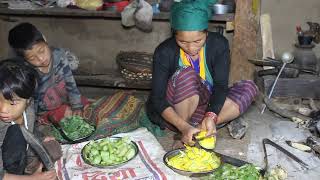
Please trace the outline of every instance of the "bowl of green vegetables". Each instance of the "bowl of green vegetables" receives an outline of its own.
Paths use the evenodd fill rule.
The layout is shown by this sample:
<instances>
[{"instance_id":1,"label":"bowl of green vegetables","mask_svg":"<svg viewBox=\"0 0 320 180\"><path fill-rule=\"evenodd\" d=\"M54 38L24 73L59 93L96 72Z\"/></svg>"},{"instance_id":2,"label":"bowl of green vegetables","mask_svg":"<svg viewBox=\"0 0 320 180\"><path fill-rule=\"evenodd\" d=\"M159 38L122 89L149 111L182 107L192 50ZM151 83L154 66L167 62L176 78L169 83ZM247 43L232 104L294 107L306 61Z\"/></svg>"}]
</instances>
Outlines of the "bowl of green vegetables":
<instances>
[{"instance_id":1,"label":"bowl of green vegetables","mask_svg":"<svg viewBox=\"0 0 320 180\"><path fill-rule=\"evenodd\" d=\"M127 163L136 157L139 152L139 149L136 143L130 140L129 137L108 137L102 139L91 141L83 147L81 152L82 158L84 162L92 166L102 168L115 168L123 165Z\"/></svg>"},{"instance_id":2,"label":"bowl of green vegetables","mask_svg":"<svg viewBox=\"0 0 320 180\"><path fill-rule=\"evenodd\" d=\"M64 143L77 143L85 141L95 132L95 126L91 125L83 118L79 116L69 116L71 117L66 117L63 119L58 123L53 121L49 116L49 120L52 124L54 128L53 129L53 135L59 142Z\"/></svg>"}]
</instances>

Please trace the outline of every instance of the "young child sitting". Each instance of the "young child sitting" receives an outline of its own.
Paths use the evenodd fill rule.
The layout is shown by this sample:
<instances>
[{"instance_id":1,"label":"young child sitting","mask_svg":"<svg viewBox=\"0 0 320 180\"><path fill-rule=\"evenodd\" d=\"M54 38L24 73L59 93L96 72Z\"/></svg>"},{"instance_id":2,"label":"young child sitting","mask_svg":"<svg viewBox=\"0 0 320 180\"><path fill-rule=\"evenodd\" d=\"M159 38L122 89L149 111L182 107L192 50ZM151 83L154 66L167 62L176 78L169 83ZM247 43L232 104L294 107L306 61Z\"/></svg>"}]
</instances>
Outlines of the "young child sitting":
<instances>
[{"instance_id":1,"label":"young child sitting","mask_svg":"<svg viewBox=\"0 0 320 180\"><path fill-rule=\"evenodd\" d=\"M39 75L39 84L35 94L35 105L37 109L38 121L41 124L36 128L43 133L49 135L55 135L54 130L48 121L48 117L53 117L54 121L58 122L65 117L72 115L79 115L86 119L90 124L94 124L97 128L94 135L96 137L102 137L117 133L129 131L139 127L138 114L140 107L140 101L132 96L126 95L123 93L117 93L110 97L102 97L90 104L86 98L81 96L72 73L73 65L77 66L75 56L70 52L63 49L50 47L39 30L33 25L29 23L22 23L14 27L10 30L8 40L10 45L17 54L25 59L27 63L35 68Z\"/></svg>"},{"instance_id":2,"label":"young child sitting","mask_svg":"<svg viewBox=\"0 0 320 180\"><path fill-rule=\"evenodd\" d=\"M59 121L64 117L72 115L82 115L84 107L88 104L88 100L81 96L72 73L71 65L78 65L73 54L63 49L50 47L39 30L33 25L29 23L21 23L10 30L8 40L10 45L17 54L22 57L31 65L35 68L39 75L39 79L38 88L35 94L35 105L37 114L39 118L38 119L41 124L47 124L49 116L53 117L54 121Z\"/></svg>"},{"instance_id":3,"label":"young child sitting","mask_svg":"<svg viewBox=\"0 0 320 180\"><path fill-rule=\"evenodd\" d=\"M52 180L56 178L56 174L54 170L45 172L42 172L42 163L32 175L24 175L27 164L27 152L32 148L29 148L19 126L25 126L29 131L33 132L35 117L32 96L37 84L37 75L33 68L24 65L24 64L17 62L17 59L6 60L0 61L0 136L0 179L8 180L11 179L41 179Z\"/></svg>"}]
</instances>

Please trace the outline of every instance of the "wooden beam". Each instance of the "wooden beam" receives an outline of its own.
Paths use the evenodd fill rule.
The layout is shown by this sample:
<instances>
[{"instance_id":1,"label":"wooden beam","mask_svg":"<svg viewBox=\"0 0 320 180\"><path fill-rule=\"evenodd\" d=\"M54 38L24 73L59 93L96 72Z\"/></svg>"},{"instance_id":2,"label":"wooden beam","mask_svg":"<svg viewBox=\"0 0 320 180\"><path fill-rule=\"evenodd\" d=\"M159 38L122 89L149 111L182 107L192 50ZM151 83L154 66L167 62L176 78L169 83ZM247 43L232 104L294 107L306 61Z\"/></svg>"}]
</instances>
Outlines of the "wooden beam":
<instances>
[{"instance_id":1,"label":"wooden beam","mask_svg":"<svg viewBox=\"0 0 320 180\"><path fill-rule=\"evenodd\" d=\"M235 28L232 46L231 60L230 83L232 83L238 80L245 79L253 79L254 65L248 62L248 58L256 57L257 41L259 31L258 27L260 7L260 0L237 0L236 3Z\"/></svg>"},{"instance_id":2,"label":"wooden beam","mask_svg":"<svg viewBox=\"0 0 320 180\"><path fill-rule=\"evenodd\" d=\"M263 14L260 19L261 29L262 41L263 57L261 58L265 59L268 57L275 58L273 44L272 32L271 23L271 19L269 14Z\"/></svg>"},{"instance_id":3,"label":"wooden beam","mask_svg":"<svg viewBox=\"0 0 320 180\"><path fill-rule=\"evenodd\" d=\"M79 9L61 8L57 7L51 8L46 8L34 10L22 9L10 9L2 7L2 9L0 6L0 15L20 16L27 17L25 16L46 17L59 17L64 18L68 17L77 18L96 18L117 19L121 19L121 13L117 12L109 11L94 11ZM216 15L214 14L210 20L211 21L219 22L232 21L234 20L234 14L232 13L228 13L226 14L220 15ZM161 12L153 15L153 20L169 21L170 17L170 13L168 12Z\"/></svg>"}]
</instances>

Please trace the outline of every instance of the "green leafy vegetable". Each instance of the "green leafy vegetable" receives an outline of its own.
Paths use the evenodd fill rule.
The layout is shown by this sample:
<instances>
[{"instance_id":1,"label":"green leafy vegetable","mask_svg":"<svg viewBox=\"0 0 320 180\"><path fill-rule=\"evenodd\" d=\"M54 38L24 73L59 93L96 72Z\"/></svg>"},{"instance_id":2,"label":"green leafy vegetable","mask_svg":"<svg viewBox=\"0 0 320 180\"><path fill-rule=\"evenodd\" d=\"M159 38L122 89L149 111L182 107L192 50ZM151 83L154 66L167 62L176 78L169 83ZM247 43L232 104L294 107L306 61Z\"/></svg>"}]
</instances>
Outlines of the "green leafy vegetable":
<instances>
[{"instance_id":1,"label":"green leafy vegetable","mask_svg":"<svg viewBox=\"0 0 320 180\"><path fill-rule=\"evenodd\" d=\"M208 176L203 178L203 180L259 180L260 176L259 169L255 166L251 164L247 164L243 166L239 167L236 167L232 165L228 164L224 164L221 168L216 171Z\"/></svg>"},{"instance_id":2,"label":"green leafy vegetable","mask_svg":"<svg viewBox=\"0 0 320 180\"><path fill-rule=\"evenodd\" d=\"M84 159L90 162L91 164L96 165L107 166L120 164L127 161L128 160L132 159L135 155L136 154L136 150L128 137L124 137L119 139L107 138L101 140L93 141L92 141L85 146L83 150L83 155Z\"/></svg>"},{"instance_id":3,"label":"green leafy vegetable","mask_svg":"<svg viewBox=\"0 0 320 180\"><path fill-rule=\"evenodd\" d=\"M58 129L56 129L52 124L51 126L51 130L52 128L51 134L54 138L55 137L56 140L60 142L65 142L67 141L63 138Z\"/></svg>"},{"instance_id":4,"label":"green leafy vegetable","mask_svg":"<svg viewBox=\"0 0 320 180\"><path fill-rule=\"evenodd\" d=\"M78 116L69 116L71 117L67 117L60 121L60 123L59 123L64 132L65 132L66 136L72 140L75 140L87 137L93 133L95 129L94 128L94 127L88 124L82 117ZM60 134L59 131L54 128L53 133L54 136L59 140L65 141L64 140Z\"/></svg>"}]
</instances>

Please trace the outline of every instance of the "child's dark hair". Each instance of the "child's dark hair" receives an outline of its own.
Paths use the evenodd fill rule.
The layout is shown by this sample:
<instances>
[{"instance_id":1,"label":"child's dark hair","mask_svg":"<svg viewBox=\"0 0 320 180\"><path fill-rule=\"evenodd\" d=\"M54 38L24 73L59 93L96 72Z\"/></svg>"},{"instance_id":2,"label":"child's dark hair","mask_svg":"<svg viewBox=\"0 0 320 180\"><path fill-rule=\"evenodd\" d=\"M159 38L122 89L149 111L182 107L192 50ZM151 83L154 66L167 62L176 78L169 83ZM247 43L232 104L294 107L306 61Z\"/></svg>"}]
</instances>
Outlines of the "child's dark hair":
<instances>
[{"instance_id":1,"label":"child's dark hair","mask_svg":"<svg viewBox=\"0 0 320 180\"><path fill-rule=\"evenodd\" d=\"M8 59L0 61L0 92L4 97L5 99L13 101L15 95L21 98L28 99L32 97L36 88L37 84L37 72L31 67L23 63L21 59L15 58L10 58L12 59Z\"/></svg>"},{"instance_id":2,"label":"child's dark hair","mask_svg":"<svg viewBox=\"0 0 320 180\"><path fill-rule=\"evenodd\" d=\"M13 48L18 55L23 56L25 50L31 49L33 45L39 42L45 42L45 41L41 32L33 25L29 23L22 23L20 24L19 24L10 30L8 38L9 45Z\"/></svg>"}]
</instances>

